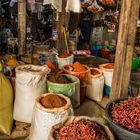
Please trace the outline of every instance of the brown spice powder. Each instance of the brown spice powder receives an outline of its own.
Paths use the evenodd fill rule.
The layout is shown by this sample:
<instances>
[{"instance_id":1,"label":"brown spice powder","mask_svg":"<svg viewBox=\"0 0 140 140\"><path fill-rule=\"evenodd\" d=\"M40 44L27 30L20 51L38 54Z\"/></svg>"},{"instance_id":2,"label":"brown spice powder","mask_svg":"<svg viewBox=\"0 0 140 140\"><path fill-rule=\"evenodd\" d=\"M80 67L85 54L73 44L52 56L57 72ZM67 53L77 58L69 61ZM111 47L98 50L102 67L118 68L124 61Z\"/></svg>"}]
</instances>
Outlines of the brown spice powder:
<instances>
[{"instance_id":1,"label":"brown spice powder","mask_svg":"<svg viewBox=\"0 0 140 140\"><path fill-rule=\"evenodd\" d=\"M44 96L46 97L41 98L40 103L46 108L59 108L65 106L67 102L66 101L65 99L57 95L53 94L49 94L49 95Z\"/></svg>"}]
</instances>

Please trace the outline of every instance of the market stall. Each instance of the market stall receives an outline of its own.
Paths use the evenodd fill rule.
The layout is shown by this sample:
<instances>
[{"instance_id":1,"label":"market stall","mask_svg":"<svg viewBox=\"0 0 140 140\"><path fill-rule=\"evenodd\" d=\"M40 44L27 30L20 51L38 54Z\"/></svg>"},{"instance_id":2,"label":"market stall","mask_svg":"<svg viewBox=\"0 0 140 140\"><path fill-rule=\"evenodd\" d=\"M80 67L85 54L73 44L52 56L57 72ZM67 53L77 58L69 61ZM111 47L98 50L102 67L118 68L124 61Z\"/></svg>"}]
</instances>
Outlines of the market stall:
<instances>
[{"instance_id":1,"label":"market stall","mask_svg":"<svg viewBox=\"0 0 140 140\"><path fill-rule=\"evenodd\" d=\"M25 140L52 140L73 139L78 140L82 139L113 140L115 139L120 140L130 139L135 140L140 140L140 95L139 73L140 63L139 46L138 41L135 42L137 30L137 22L140 5L139 0L85 0L61 0L57 1L53 0L14 0L1 2L2 7L0 11L1 20L2 31L0 35L1 40L0 67L0 77L1 81L0 86L0 140L16 139ZM11 15L7 17L9 10L12 10ZM15 5L18 11L12 11Z\"/></svg>"}]
</instances>

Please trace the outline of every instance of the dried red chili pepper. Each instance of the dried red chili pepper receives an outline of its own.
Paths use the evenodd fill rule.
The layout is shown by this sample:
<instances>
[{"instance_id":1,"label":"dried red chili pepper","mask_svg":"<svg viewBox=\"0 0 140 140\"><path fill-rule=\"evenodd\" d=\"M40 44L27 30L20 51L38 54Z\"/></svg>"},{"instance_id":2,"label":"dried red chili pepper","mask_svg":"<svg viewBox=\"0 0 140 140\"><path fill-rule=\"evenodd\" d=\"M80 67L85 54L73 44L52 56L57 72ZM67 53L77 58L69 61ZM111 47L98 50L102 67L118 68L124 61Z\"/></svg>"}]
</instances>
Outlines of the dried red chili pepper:
<instances>
[{"instance_id":1,"label":"dried red chili pepper","mask_svg":"<svg viewBox=\"0 0 140 140\"><path fill-rule=\"evenodd\" d=\"M123 127L128 129L129 130L140 133L140 97L132 97L134 98L130 98L126 100L122 101L119 103L113 103L111 110L111 115L113 122Z\"/></svg>"},{"instance_id":2,"label":"dried red chili pepper","mask_svg":"<svg viewBox=\"0 0 140 140\"><path fill-rule=\"evenodd\" d=\"M55 130L54 134L55 140L109 140L109 138L106 133L102 127L103 126L101 126L94 122L90 120L85 119L81 119L81 120L74 122L66 126L63 126L59 129Z\"/></svg>"}]
</instances>

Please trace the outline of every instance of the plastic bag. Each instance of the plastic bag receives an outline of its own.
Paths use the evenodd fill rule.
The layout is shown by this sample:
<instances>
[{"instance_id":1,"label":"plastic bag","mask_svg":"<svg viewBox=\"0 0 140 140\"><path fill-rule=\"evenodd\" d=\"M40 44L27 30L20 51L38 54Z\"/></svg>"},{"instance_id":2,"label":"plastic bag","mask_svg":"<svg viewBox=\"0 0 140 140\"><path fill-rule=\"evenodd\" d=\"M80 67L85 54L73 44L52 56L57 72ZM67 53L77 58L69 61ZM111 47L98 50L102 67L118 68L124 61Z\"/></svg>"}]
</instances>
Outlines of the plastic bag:
<instances>
[{"instance_id":1,"label":"plastic bag","mask_svg":"<svg viewBox=\"0 0 140 140\"><path fill-rule=\"evenodd\" d=\"M43 0L43 5L52 4L52 6L56 9L57 9L58 12L62 12L62 0Z\"/></svg>"},{"instance_id":2,"label":"plastic bag","mask_svg":"<svg viewBox=\"0 0 140 140\"><path fill-rule=\"evenodd\" d=\"M13 92L12 87L9 80L5 77L3 73L0 70L0 132L5 133L5 134L10 135L12 129L13 123Z\"/></svg>"},{"instance_id":3,"label":"plastic bag","mask_svg":"<svg viewBox=\"0 0 140 140\"><path fill-rule=\"evenodd\" d=\"M71 11L76 13L80 13L81 9L81 5L80 0L67 0L66 9L67 12Z\"/></svg>"},{"instance_id":4,"label":"plastic bag","mask_svg":"<svg viewBox=\"0 0 140 140\"><path fill-rule=\"evenodd\" d=\"M16 90L14 108L14 119L18 121L29 123L31 123L32 115L33 108L35 103L35 99L41 94L46 93L46 79L47 75L50 71L50 69L46 66L25 65L24 65L20 66L19 65L16 69Z\"/></svg>"}]
</instances>

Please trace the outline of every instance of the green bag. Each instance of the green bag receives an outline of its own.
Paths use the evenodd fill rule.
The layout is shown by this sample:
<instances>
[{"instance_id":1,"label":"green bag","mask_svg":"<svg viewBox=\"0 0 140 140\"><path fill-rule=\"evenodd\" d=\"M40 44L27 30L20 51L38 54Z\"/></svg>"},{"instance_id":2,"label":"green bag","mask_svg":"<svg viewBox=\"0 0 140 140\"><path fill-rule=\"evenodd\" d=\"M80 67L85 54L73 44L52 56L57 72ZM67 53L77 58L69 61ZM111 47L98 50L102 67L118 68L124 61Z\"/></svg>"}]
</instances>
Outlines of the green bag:
<instances>
[{"instance_id":1,"label":"green bag","mask_svg":"<svg viewBox=\"0 0 140 140\"><path fill-rule=\"evenodd\" d=\"M51 82L47 80L47 84L48 92L51 93L55 93L62 94L70 98L73 106L76 107L80 105L80 82L78 78L72 75L67 74L63 74L63 76L67 77L71 82L72 80L72 83L64 84L57 83Z\"/></svg>"},{"instance_id":2,"label":"green bag","mask_svg":"<svg viewBox=\"0 0 140 140\"><path fill-rule=\"evenodd\" d=\"M10 82L5 76L2 72L2 67L0 62L0 132L5 134L10 135L12 129L13 123L13 90Z\"/></svg>"}]
</instances>

